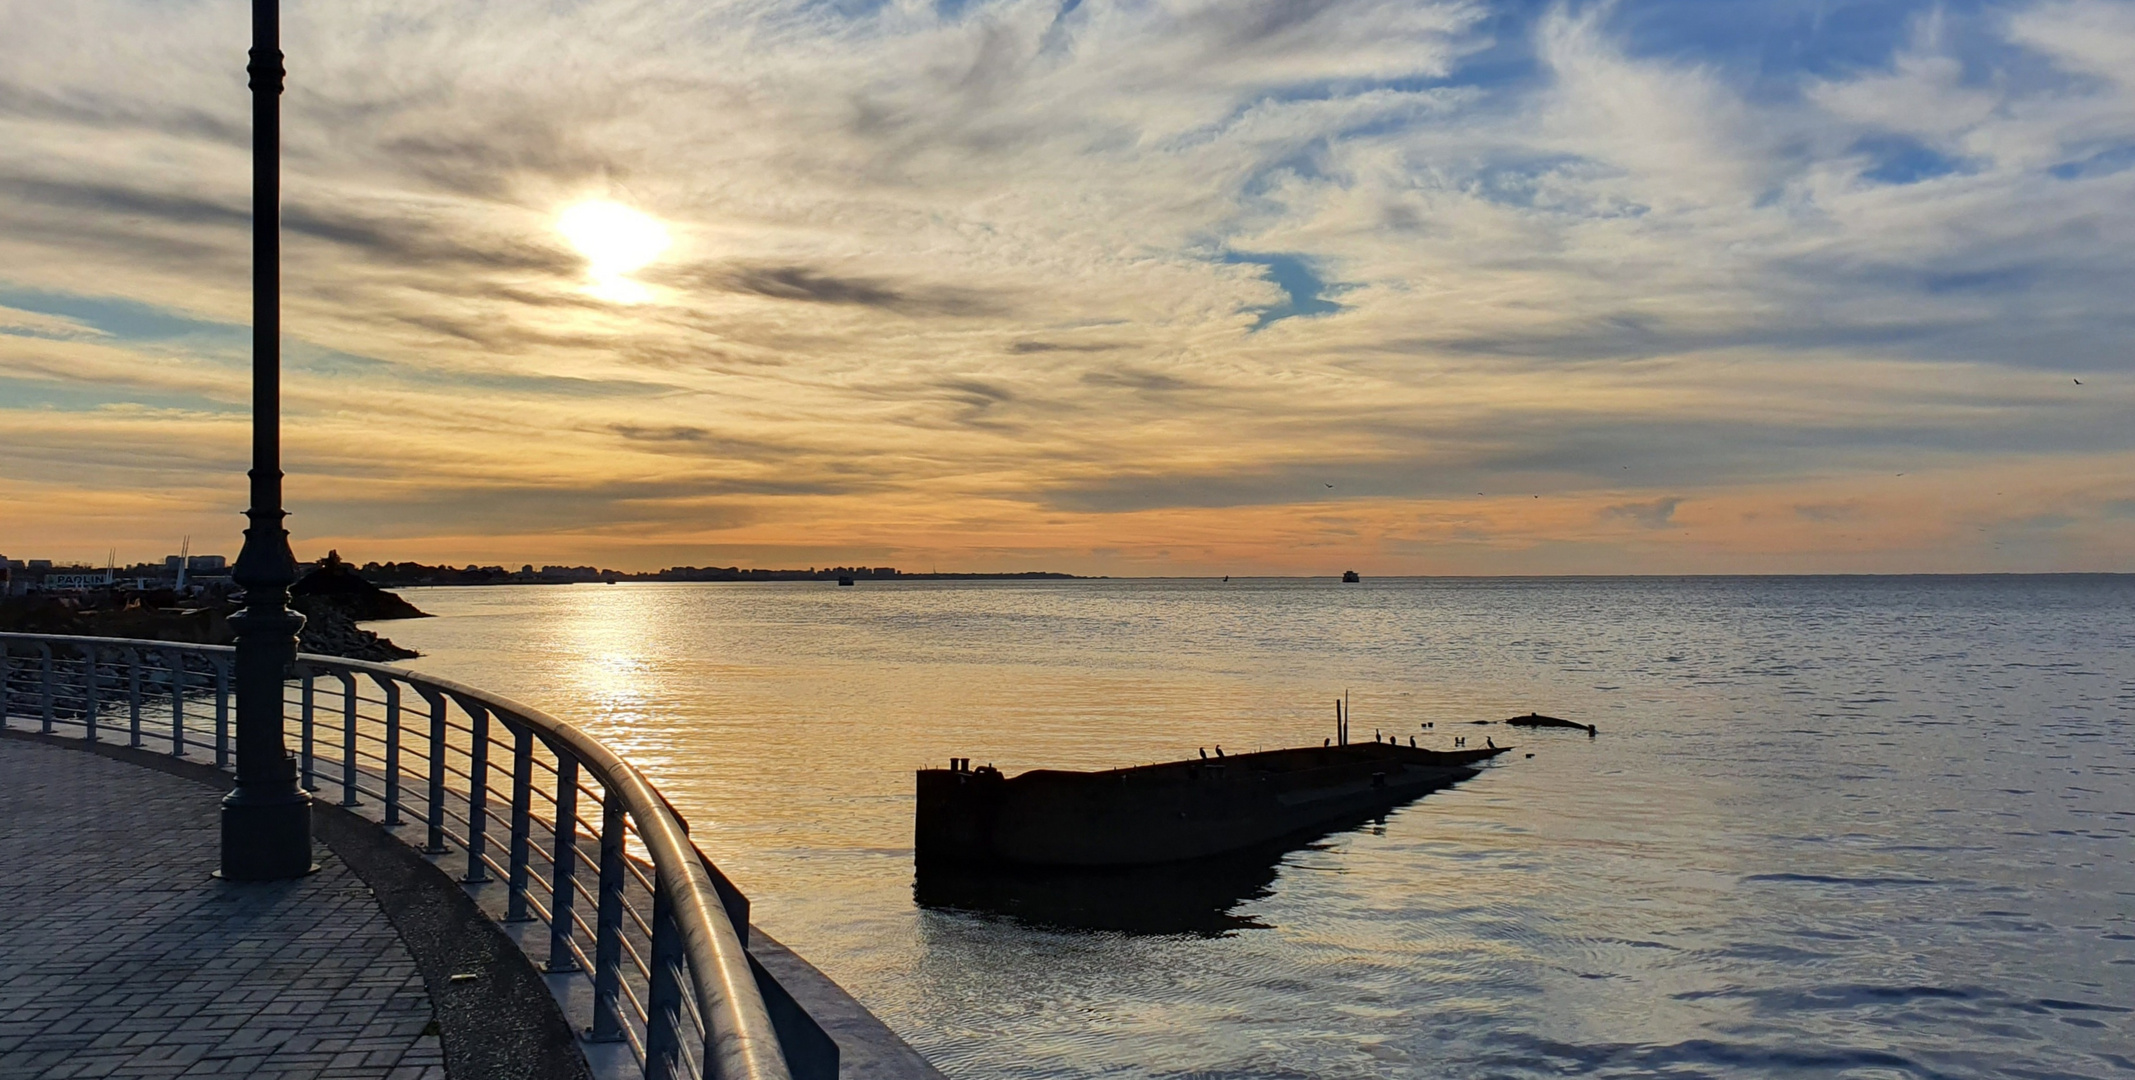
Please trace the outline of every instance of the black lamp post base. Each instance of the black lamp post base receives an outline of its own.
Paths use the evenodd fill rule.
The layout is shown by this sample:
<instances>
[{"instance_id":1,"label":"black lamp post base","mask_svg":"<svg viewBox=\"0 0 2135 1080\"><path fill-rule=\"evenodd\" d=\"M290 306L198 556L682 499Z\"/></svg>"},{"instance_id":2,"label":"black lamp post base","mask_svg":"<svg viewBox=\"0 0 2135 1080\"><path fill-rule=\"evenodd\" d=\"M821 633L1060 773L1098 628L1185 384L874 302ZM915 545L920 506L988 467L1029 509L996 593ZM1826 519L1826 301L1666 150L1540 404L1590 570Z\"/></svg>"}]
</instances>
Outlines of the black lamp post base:
<instances>
[{"instance_id":1,"label":"black lamp post base","mask_svg":"<svg viewBox=\"0 0 2135 1080\"><path fill-rule=\"evenodd\" d=\"M241 801L235 792L223 802L221 812L221 867L214 876L231 881L272 881L302 877L319 869L312 859L310 798L306 795L265 802Z\"/></svg>"}]
</instances>

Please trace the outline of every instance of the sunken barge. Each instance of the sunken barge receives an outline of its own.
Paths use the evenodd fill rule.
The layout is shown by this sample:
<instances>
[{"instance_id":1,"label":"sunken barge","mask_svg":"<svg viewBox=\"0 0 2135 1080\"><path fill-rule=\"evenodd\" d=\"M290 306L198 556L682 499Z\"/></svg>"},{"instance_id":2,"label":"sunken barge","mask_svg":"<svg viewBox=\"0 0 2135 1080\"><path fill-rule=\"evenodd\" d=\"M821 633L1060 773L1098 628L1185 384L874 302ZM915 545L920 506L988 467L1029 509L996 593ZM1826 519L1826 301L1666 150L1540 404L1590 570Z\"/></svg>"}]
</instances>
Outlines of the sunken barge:
<instances>
[{"instance_id":1,"label":"sunken barge","mask_svg":"<svg viewBox=\"0 0 2135 1080\"><path fill-rule=\"evenodd\" d=\"M967 759L954 760L950 769L921 769L917 775L916 863L921 867L1125 867L1202 859L1282 843L1384 811L1475 775L1479 766L1510 747L1440 751L1376 742L1277 750L1093 772L1033 770L1010 778L988 764L972 770Z\"/></svg>"}]
</instances>

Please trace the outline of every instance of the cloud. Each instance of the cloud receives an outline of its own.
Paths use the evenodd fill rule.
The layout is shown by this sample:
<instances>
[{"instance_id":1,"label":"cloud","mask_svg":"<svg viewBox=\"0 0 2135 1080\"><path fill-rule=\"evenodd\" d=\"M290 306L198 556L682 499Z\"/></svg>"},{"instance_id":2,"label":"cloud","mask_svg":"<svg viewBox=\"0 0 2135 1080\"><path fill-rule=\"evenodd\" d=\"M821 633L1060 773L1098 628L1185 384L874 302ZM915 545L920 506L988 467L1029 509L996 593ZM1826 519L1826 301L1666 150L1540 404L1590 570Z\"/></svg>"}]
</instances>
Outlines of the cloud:
<instances>
[{"instance_id":1,"label":"cloud","mask_svg":"<svg viewBox=\"0 0 2135 1080\"><path fill-rule=\"evenodd\" d=\"M1833 545L1882 519L1878 492L1850 486L1907 474L2038 470L2008 487L2101 506L2132 439L2124 428L2135 285L2135 26L2122 3L1910 1L1806 21L1785 3L1509 6L1467 0L970 0L962 4L594 0L539 10L409 0L290 4L286 16L285 326L293 461L329 483L306 496L313 519L415 545L426 514L461 544L486 535L555 537L626 518L659 552L686 550L696 527L769 551L876 530L975 550L987 528L1033 550L1119 560L1210 550L1225 538L1273 529L1274 561L1318 545L1378 545L1389 559L1457 542L1479 565L1589 567L1709 542L1747 563L1771 557L1766 539L1694 539L1730 506ZM240 71L243 25L213 5L0 2L0 428L11 450L75 478L81 499L137 505L139 478L220 492L249 353L249 116ZM647 303L619 308L587 293L584 260L556 235L560 210L579 199L610 198L661 218L675 240L666 259L641 273ZM2077 515L2081 551L2116 559L2125 519ZM0 543L16 549L65 520L64 500L0 526ZM652 493L622 506L567 494L612 485ZM1958 528L1956 507L1924 506L1920 528ZM1876 519L1819 519L1830 508L1877 505ZM120 464L114 446L155 463L147 474ZM2067 510L2008 508L2010 521Z\"/></svg>"},{"instance_id":2,"label":"cloud","mask_svg":"<svg viewBox=\"0 0 2135 1080\"><path fill-rule=\"evenodd\" d=\"M800 266L736 267L700 273L698 279L735 291L778 300L875 308L910 315L973 316L999 311L1001 304L976 290L919 286L900 286L865 277L844 277Z\"/></svg>"},{"instance_id":3,"label":"cloud","mask_svg":"<svg viewBox=\"0 0 2135 1080\"><path fill-rule=\"evenodd\" d=\"M1679 497L1664 497L1648 502L1616 504L1603 508L1600 515L1602 519L1627 521L1648 529L1663 529L1673 525L1675 511L1684 500Z\"/></svg>"},{"instance_id":4,"label":"cloud","mask_svg":"<svg viewBox=\"0 0 2135 1080\"><path fill-rule=\"evenodd\" d=\"M1837 522L1853 520L1859 517L1861 512L1859 507L1851 504L1808 504L1794 506L1793 511L1795 515L1805 520L1817 522Z\"/></svg>"},{"instance_id":5,"label":"cloud","mask_svg":"<svg viewBox=\"0 0 2135 1080\"><path fill-rule=\"evenodd\" d=\"M1039 341L1017 341L1009 345L1009 352L1020 355L1025 354L1055 352L1082 353L1115 351L1127 347L1117 343L1070 343Z\"/></svg>"}]
</instances>

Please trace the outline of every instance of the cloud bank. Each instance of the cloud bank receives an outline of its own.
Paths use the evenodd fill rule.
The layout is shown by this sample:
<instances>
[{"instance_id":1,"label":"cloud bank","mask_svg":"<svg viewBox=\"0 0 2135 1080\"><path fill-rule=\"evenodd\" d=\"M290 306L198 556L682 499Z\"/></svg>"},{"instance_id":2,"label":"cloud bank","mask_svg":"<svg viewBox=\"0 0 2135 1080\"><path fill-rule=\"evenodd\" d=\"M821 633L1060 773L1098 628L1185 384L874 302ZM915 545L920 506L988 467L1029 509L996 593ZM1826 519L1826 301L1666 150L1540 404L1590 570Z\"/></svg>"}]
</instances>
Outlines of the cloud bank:
<instances>
[{"instance_id":1,"label":"cloud bank","mask_svg":"<svg viewBox=\"0 0 2135 1080\"><path fill-rule=\"evenodd\" d=\"M650 564L860 562L1114 572L1510 572L2135 569L2135 431L2128 355L2135 283L2135 17L2124 3L1753 5L1390 3L1356 0L840 2L285 2L289 483L298 545L404 557ZM241 2L0 1L0 424L0 551L90 555L115 542L157 555L183 533L235 536L242 497L250 225ZM638 275L647 303L603 300L555 220L584 199L615 200L661 219L675 242Z\"/></svg>"}]
</instances>

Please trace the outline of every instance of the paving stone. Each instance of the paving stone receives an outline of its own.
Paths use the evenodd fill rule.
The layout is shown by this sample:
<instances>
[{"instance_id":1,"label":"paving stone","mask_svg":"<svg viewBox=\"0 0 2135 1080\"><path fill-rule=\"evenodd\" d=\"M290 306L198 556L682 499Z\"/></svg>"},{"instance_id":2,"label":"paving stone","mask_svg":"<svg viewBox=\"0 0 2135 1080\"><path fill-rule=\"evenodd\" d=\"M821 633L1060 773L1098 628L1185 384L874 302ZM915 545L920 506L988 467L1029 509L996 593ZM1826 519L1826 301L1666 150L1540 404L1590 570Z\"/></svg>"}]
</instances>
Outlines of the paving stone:
<instances>
[{"instance_id":1,"label":"paving stone","mask_svg":"<svg viewBox=\"0 0 2135 1080\"><path fill-rule=\"evenodd\" d=\"M0 738L0 864L11 868L0 884L0 995L0 1078L207 1077L273 1080L445 1080L439 1040L423 1033L434 1014L414 964L367 887L321 846L319 872L294 882L232 885L208 876L219 860L219 809L215 793L188 780L62 747Z\"/></svg>"}]
</instances>

